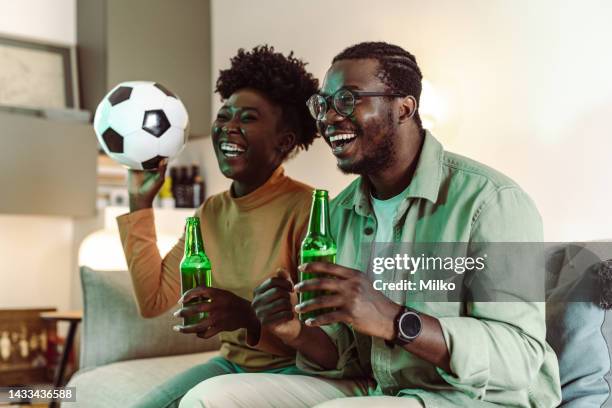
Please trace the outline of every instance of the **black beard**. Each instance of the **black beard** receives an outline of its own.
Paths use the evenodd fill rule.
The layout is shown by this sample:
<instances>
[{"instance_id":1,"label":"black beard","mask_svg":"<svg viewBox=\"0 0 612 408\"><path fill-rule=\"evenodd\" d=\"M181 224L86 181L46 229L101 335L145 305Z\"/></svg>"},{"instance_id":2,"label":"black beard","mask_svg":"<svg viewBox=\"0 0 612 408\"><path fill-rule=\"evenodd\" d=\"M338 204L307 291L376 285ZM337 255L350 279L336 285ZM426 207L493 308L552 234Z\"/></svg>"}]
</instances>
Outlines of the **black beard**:
<instances>
[{"instance_id":1,"label":"black beard","mask_svg":"<svg viewBox=\"0 0 612 408\"><path fill-rule=\"evenodd\" d=\"M381 142L367 151L362 160L342 166L338 163L338 168L345 174L356 174L364 176L370 174L374 174L387 169L395 163L394 144L394 138L395 130L393 127L393 120L391 111L389 111L386 119L382 125L373 125L364 130L371 134L378 134L385 133ZM362 137L364 133L363 129L359 128L356 132L358 137Z\"/></svg>"}]
</instances>

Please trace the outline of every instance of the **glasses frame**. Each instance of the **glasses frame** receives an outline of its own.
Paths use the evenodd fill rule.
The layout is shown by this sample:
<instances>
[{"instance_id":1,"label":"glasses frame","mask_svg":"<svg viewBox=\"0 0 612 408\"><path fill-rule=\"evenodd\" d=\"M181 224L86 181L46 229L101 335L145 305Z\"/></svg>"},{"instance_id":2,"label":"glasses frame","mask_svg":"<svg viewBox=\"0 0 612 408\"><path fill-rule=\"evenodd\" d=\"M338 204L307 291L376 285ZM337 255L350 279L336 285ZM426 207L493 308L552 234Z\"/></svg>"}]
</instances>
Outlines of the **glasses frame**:
<instances>
[{"instance_id":1,"label":"glasses frame","mask_svg":"<svg viewBox=\"0 0 612 408\"><path fill-rule=\"evenodd\" d=\"M383 96L388 97L403 97L408 96L398 92L388 92L362 91L354 90L347 88L341 88L332 94L325 96L318 93L314 94L307 100L306 104L312 117L316 120L319 121L323 119L331 107L339 115L343 117L350 117L354 112L356 104L356 101L364 97L379 97ZM354 101L351 111L347 113L340 112L336 105L336 96L343 91L352 95ZM321 98L325 104L325 108L319 116L315 116L313 106L313 98Z\"/></svg>"}]
</instances>

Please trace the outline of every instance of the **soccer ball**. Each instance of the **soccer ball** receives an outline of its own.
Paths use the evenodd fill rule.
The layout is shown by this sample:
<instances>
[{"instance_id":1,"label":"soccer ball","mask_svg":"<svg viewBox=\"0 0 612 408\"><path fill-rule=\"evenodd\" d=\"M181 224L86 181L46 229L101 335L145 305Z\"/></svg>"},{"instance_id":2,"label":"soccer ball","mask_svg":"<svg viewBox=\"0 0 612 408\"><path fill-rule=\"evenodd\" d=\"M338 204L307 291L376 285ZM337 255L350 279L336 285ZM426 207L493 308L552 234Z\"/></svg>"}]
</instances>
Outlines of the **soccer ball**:
<instances>
[{"instance_id":1,"label":"soccer ball","mask_svg":"<svg viewBox=\"0 0 612 408\"><path fill-rule=\"evenodd\" d=\"M97 107L94 119L94 129L100 144L108 156L125 166L137 170L155 170L162 159L175 156L182 150L187 140L189 125L188 114L183 104L177 96L158 83L137 81L121 83L112 89L103 99Z\"/></svg>"}]
</instances>

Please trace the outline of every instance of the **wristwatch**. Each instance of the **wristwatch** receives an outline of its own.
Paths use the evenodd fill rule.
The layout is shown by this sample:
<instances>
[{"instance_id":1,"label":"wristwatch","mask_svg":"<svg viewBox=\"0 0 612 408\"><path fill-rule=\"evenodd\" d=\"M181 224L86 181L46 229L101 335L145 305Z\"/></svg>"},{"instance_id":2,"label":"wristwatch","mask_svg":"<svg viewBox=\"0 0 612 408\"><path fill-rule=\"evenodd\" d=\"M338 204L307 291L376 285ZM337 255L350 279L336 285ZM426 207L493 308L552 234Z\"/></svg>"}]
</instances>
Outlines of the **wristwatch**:
<instances>
[{"instance_id":1,"label":"wristwatch","mask_svg":"<svg viewBox=\"0 0 612 408\"><path fill-rule=\"evenodd\" d=\"M402 306L394 321L394 329L395 337L391 343L403 346L412 342L419 336L422 330L422 321L418 312L414 309Z\"/></svg>"}]
</instances>

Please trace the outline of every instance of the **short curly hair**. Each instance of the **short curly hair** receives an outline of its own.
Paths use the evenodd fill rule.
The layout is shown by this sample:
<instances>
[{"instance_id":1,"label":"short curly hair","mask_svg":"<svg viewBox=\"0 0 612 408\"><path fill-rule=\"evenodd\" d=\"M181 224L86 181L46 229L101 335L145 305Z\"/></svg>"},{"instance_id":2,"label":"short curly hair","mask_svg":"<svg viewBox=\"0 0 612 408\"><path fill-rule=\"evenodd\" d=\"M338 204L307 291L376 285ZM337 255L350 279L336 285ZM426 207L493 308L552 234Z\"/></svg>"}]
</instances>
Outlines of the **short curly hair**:
<instances>
[{"instance_id":1,"label":"short curly hair","mask_svg":"<svg viewBox=\"0 0 612 408\"><path fill-rule=\"evenodd\" d=\"M390 90L407 95L411 95L417 100L417 110L414 116L415 121L420 130L422 130L422 124L418 109L422 87L422 80L423 76L414 55L399 46L383 42L362 42L349 47L334 57L332 64L339 60L358 59L376 59L379 63L379 69L378 76L384 84L388 86Z\"/></svg>"},{"instance_id":2,"label":"short curly hair","mask_svg":"<svg viewBox=\"0 0 612 408\"><path fill-rule=\"evenodd\" d=\"M254 89L262 93L272 102L282 108L282 123L288 126L296 135L296 142L294 148L287 152L285 159L300 149L307 150L312 143L317 134L316 124L310 115L306 103L307 99L318 91L319 81L305 69L306 63L294 57L292 52L287 56L275 51L273 46L264 45L255 47L250 51L239 49L237 55L231 58L231 67L221 71L217 80L215 92L219 93L223 101L240 89L249 88Z\"/></svg>"}]
</instances>

